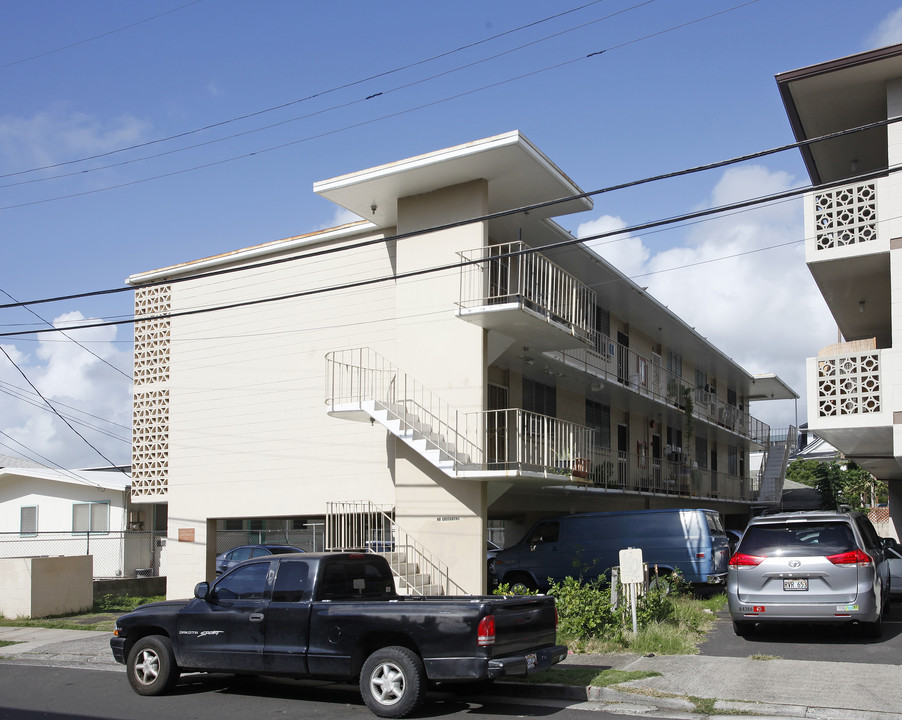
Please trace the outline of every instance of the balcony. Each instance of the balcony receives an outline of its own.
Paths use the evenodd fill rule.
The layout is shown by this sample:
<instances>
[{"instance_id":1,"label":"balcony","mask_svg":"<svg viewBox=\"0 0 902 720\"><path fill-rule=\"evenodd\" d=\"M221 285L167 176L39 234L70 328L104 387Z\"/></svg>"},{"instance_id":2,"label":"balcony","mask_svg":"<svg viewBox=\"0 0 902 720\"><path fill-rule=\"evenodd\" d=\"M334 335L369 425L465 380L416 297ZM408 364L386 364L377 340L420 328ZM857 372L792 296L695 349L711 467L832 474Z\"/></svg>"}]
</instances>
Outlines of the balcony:
<instances>
[{"instance_id":1,"label":"balcony","mask_svg":"<svg viewBox=\"0 0 902 720\"><path fill-rule=\"evenodd\" d=\"M812 192L805 196L806 259L813 277L837 322L844 337L851 339L877 337L883 346L891 343L890 240L899 230L892 203L888 201L892 188L887 177L872 181Z\"/></svg>"},{"instance_id":2,"label":"balcony","mask_svg":"<svg viewBox=\"0 0 902 720\"><path fill-rule=\"evenodd\" d=\"M517 408L462 413L455 410L402 371L368 348L330 352L326 357L326 403L330 415L353 420L370 420L378 422L448 477L474 480L539 481L544 485L579 485L601 491L684 495L749 501L755 498L756 482L735 475L688 468L688 464L617 452L601 447L596 431L585 426Z\"/></svg>"},{"instance_id":3,"label":"balcony","mask_svg":"<svg viewBox=\"0 0 902 720\"><path fill-rule=\"evenodd\" d=\"M889 394L892 379L897 375L898 353L891 349L877 349L873 340L843 343L825 348L817 358L808 358L807 367L809 429L839 450L843 454L882 479L902 479L902 470L895 458L894 441L894 412Z\"/></svg>"},{"instance_id":4,"label":"balcony","mask_svg":"<svg viewBox=\"0 0 902 720\"><path fill-rule=\"evenodd\" d=\"M681 377L664 369L658 356L648 358L627 347L604 336L599 335L593 344L596 349L577 349L546 352L544 356L606 382L619 384L622 388L657 402L682 409L684 404L682 393L684 388L691 388L693 404L693 416L699 420L724 429L756 444L763 445L768 442L770 430L768 426L737 406L718 399L715 394L692 386Z\"/></svg>"},{"instance_id":5,"label":"balcony","mask_svg":"<svg viewBox=\"0 0 902 720\"><path fill-rule=\"evenodd\" d=\"M506 335L528 341L528 345L537 350L580 346L589 342L594 331L595 293L587 286L539 253L531 251L522 241L489 246L461 252L460 298L457 316L481 327L498 331Z\"/></svg>"}]
</instances>

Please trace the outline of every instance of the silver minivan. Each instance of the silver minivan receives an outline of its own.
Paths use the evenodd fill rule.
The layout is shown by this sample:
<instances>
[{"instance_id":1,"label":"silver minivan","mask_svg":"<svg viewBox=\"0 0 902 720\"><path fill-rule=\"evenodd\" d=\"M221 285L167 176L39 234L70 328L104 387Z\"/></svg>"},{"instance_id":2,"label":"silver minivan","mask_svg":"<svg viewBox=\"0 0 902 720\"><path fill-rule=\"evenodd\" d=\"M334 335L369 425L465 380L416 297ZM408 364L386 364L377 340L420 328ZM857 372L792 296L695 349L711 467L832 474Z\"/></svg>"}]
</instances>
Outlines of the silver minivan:
<instances>
[{"instance_id":1,"label":"silver minivan","mask_svg":"<svg viewBox=\"0 0 902 720\"><path fill-rule=\"evenodd\" d=\"M735 633L741 636L749 635L757 624L800 622L860 623L871 636L880 637L883 614L890 597L890 577L884 541L879 537L870 521L860 513L825 511L807 511L759 516L750 521L729 564L727 581L728 603Z\"/></svg>"}]
</instances>

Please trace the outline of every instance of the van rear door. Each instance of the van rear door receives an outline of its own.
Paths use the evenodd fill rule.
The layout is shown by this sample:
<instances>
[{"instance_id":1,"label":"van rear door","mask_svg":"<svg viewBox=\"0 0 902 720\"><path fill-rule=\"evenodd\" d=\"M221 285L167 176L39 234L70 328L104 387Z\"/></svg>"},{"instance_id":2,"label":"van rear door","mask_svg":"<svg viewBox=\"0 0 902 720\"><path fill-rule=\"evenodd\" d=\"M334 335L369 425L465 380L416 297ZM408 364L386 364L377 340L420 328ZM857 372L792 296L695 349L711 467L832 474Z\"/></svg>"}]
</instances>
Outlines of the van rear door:
<instances>
[{"instance_id":1,"label":"van rear door","mask_svg":"<svg viewBox=\"0 0 902 720\"><path fill-rule=\"evenodd\" d=\"M704 511L711 542L711 555L712 561L710 574L725 577L727 570L731 552L729 544L729 540L725 532L719 513L712 511Z\"/></svg>"}]
</instances>

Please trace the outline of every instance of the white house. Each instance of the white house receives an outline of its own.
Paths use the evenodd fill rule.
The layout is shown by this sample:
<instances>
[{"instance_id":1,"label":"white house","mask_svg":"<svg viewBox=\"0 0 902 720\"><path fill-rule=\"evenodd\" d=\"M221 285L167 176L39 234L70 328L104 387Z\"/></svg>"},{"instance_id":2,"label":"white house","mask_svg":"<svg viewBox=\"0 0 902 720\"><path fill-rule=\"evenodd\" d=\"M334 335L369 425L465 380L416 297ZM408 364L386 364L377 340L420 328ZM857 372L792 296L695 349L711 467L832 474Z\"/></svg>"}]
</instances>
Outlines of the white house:
<instances>
[{"instance_id":1,"label":"white house","mask_svg":"<svg viewBox=\"0 0 902 720\"><path fill-rule=\"evenodd\" d=\"M131 505L130 479L126 469L116 468L101 470L64 470L51 468L0 455L0 557L92 555L95 578L119 577L137 574L138 568L157 575L160 559L151 535L137 532L151 508Z\"/></svg>"}]
</instances>

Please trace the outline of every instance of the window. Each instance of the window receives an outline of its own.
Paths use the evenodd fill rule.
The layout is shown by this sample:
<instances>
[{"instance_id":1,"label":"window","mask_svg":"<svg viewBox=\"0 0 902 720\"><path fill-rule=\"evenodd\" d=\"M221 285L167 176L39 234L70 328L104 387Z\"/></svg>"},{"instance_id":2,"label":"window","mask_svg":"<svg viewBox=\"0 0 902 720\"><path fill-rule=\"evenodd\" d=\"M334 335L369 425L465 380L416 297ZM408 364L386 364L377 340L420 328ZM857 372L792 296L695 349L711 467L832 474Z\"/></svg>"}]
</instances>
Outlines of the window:
<instances>
[{"instance_id":1,"label":"window","mask_svg":"<svg viewBox=\"0 0 902 720\"><path fill-rule=\"evenodd\" d=\"M229 531L238 531L243 530L243 520L239 518L227 518L224 522L224 530Z\"/></svg>"},{"instance_id":2,"label":"window","mask_svg":"<svg viewBox=\"0 0 902 720\"><path fill-rule=\"evenodd\" d=\"M21 508L20 513L20 536L37 535L37 506L26 506Z\"/></svg>"},{"instance_id":3,"label":"window","mask_svg":"<svg viewBox=\"0 0 902 720\"><path fill-rule=\"evenodd\" d=\"M280 563L272 596L272 602L299 602L309 600L310 596L309 570L307 562L284 561Z\"/></svg>"},{"instance_id":4,"label":"window","mask_svg":"<svg viewBox=\"0 0 902 720\"><path fill-rule=\"evenodd\" d=\"M680 354L672 351L668 351L667 356L667 370L677 376L682 378L682 358Z\"/></svg>"},{"instance_id":5,"label":"window","mask_svg":"<svg viewBox=\"0 0 902 720\"><path fill-rule=\"evenodd\" d=\"M586 400L586 426L592 429L596 432L596 439L599 447L603 448L610 449L611 443L610 406L601 404L590 400Z\"/></svg>"},{"instance_id":6,"label":"window","mask_svg":"<svg viewBox=\"0 0 902 720\"><path fill-rule=\"evenodd\" d=\"M215 585L214 596L216 600L257 600L263 598L270 567L270 563L256 563L235 570L226 576Z\"/></svg>"},{"instance_id":7,"label":"window","mask_svg":"<svg viewBox=\"0 0 902 720\"><path fill-rule=\"evenodd\" d=\"M533 381L527 378L523 378L523 408L528 411L551 417L556 417L556 391L554 387Z\"/></svg>"},{"instance_id":8,"label":"window","mask_svg":"<svg viewBox=\"0 0 902 720\"><path fill-rule=\"evenodd\" d=\"M83 503L73 505L73 532L78 533L92 532L99 533L105 533L109 532L109 503L104 502L100 503Z\"/></svg>"}]
</instances>

